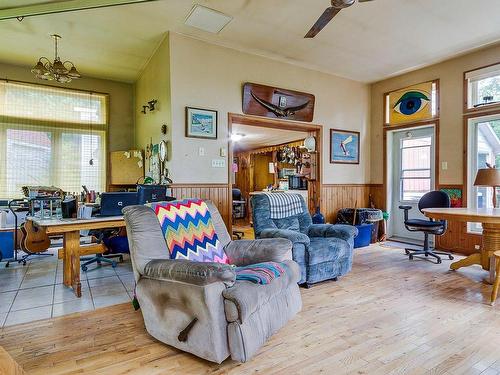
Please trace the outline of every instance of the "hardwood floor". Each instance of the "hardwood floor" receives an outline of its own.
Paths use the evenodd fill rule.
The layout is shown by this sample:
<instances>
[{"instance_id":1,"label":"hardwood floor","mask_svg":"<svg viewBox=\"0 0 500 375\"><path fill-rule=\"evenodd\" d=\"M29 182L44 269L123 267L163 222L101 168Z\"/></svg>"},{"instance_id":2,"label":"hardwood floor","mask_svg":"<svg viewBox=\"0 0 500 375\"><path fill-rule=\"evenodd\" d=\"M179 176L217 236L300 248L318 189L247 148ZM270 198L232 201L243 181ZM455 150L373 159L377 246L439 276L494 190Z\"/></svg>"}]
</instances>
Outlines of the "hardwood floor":
<instances>
[{"instance_id":1,"label":"hardwood floor","mask_svg":"<svg viewBox=\"0 0 500 375\"><path fill-rule=\"evenodd\" d=\"M72 374L77 373L114 374L251 374L388 374L500 374L500 305L493 307L488 305L491 286L482 284L481 279L486 273L477 266L455 272L447 270L449 262L437 265L422 261L409 262L400 249L372 246L356 250L353 272L337 281L324 283L307 290L301 289L304 307L301 313L269 340L256 357L248 363L239 364L227 359L222 365L210 363L162 344L148 336L144 329L140 312L134 312L130 303L64 317L4 328L0 333L0 343L28 374Z\"/></svg>"}]
</instances>

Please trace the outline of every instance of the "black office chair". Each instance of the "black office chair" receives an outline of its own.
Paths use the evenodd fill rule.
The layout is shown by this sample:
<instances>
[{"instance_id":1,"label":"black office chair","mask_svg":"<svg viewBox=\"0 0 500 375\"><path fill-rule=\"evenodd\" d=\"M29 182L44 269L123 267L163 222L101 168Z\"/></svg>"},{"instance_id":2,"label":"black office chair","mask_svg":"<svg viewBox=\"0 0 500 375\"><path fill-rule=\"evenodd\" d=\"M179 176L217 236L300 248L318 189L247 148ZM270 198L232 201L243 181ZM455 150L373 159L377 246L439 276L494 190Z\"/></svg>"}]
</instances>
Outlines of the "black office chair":
<instances>
[{"instance_id":1,"label":"black office chair","mask_svg":"<svg viewBox=\"0 0 500 375\"><path fill-rule=\"evenodd\" d=\"M103 263L111 264L112 268L116 268L117 263L113 258L118 258L119 262L123 262L123 254L108 254L98 253L91 257L81 257L80 260L84 262L81 265L82 271L87 272L88 270L88 265L95 263L99 266ZM104 238L107 238L111 236L119 233L120 229L106 229L102 230L93 230L88 233L97 239L97 244L101 244L104 242Z\"/></svg>"},{"instance_id":2,"label":"black office chair","mask_svg":"<svg viewBox=\"0 0 500 375\"><path fill-rule=\"evenodd\" d=\"M243 200L241 190L237 188L232 188L232 197L233 201L232 206L232 223L234 224L236 219L241 219L246 217L246 202L247 201ZM244 236L244 232L240 231L233 230L232 233L235 238L239 240Z\"/></svg>"},{"instance_id":3,"label":"black office chair","mask_svg":"<svg viewBox=\"0 0 500 375\"><path fill-rule=\"evenodd\" d=\"M398 207L404 210L404 223L407 230L412 232L419 231L424 233L424 246L422 250L412 249L406 248L405 251L411 261L415 255L422 255L434 257L437 261L437 265L441 263L441 257L438 255L443 255L448 256L450 260L454 259L450 253L431 250L429 247L429 234L438 235L442 235L446 232L447 226L447 222L444 220L438 221L422 219L409 219L408 214L412 206L404 205ZM418 204L418 209L422 212L423 209L430 208L450 208L450 199L447 193L440 191L432 191L422 196Z\"/></svg>"}]
</instances>

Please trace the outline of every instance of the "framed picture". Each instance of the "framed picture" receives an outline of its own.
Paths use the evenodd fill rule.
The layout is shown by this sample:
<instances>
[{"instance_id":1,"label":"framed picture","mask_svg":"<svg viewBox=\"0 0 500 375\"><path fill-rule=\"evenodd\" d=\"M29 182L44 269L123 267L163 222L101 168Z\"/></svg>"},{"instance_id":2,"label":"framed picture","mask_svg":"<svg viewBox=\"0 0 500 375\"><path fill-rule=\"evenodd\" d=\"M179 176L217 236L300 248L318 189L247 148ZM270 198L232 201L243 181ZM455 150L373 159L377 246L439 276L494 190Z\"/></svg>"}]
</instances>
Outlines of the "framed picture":
<instances>
[{"instance_id":1,"label":"framed picture","mask_svg":"<svg viewBox=\"0 0 500 375\"><path fill-rule=\"evenodd\" d=\"M196 138L217 139L217 132L218 112L214 110L201 109L199 108L186 107L186 137Z\"/></svg>"},{"instance_id":2,"label":"framed picture","mask_svg":"<svg viewBox=\"0 0 500 375\"><path fill-rule=\"evenodd\" d=\"M330 129L330 163L343 164L359 164L360 160L359 158L360 146L360 132L354 131L348 131L337 129Z\"/></svg>"},{"instance_id":3,"label":"framed picture","mask_svg":"<svg viewBox=\"0 0 500 375\"><path fill-rule=\"evenodd\" d=\"M460 185L455 185L446 186L442 185L441 187L440 185L440 190L445 192L449 195L450 199L451 207L454 208L459 208L463 207L463 201L462 186Z\"/></svg>"},{"instance_id":4,"label":"framed picture","mask_svg":"<svg viewBox=\"0 0 500 375\"><path fill-rule=\"evenodd\" d=\"M385 108L384 120L385 126L393 126L408 123L430 120L437 117L437 111L438 81L428 81L384 94Z\"/></svg>"}]
</instances>

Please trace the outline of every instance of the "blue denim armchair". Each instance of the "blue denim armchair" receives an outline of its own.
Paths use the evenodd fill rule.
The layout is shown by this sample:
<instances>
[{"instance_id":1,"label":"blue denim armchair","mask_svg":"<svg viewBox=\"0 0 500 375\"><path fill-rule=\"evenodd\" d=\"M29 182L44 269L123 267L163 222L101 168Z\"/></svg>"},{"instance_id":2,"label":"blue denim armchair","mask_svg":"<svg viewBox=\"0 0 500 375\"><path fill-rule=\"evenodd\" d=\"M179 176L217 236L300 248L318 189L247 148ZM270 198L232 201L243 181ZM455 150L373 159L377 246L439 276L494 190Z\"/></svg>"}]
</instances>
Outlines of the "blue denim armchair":
<instances>
[{"instance_id":1,"label":"blue denim armchair","mask_svg":"<svg viewBox=\"0 0 500 375\"><path fill-rule=\"evenodd\" d=\"M269 198L264 194L258 194L251 197L252 213L255 238L285 238L290 240L293 244L292 252L293 260L299 264L301 271L301 278L298 284L303 284L308 287L317 282L333 279L346 274L351 270L353 257L354 239L358 233L357 229L353 226L347 225L313 224L305 202L302 197L303 213L279 219L271 219Z\"/></svg>"}]
</instances>

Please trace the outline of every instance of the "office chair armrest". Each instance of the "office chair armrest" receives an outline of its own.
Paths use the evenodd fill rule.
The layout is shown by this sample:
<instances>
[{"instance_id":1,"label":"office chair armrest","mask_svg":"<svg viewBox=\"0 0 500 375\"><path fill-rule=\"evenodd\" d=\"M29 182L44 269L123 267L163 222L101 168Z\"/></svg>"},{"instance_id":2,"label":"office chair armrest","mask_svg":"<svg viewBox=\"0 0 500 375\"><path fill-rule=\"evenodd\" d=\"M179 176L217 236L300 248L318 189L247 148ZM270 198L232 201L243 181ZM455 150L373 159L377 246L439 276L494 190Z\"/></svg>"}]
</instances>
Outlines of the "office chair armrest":
<instances>
[{"instance_id":1,"label":"office chair armrest","mask_svg":"<svg viewBox=\"0 0 500 375\"><path fill-rule=\"evenodd\" d=\"M400 205L399 208L400 209L404 210L404 221L406 222L408 219L408 213L410 209L411 211L412 207L413 206L407 205Z\"/></svg>"},{"instance_id":2,"label":"office chair armrest","mask_svg":"<svg viewBox=\"0 0 500 375\"><path fill-rule=\"evenodd\" d=\"M185 260L158 259L151 261L146 264L142 277L156 280L175 281L202 286L218 282L222 282L227 286L231 286L235 283L236 276L234 268L230 265L226 264L206 262L196 262Z\"/></svg>"},{"instance_id":3,"label":"office chair armrest","mask_svg":"<svg viewBox=\"0 0 500 375\"><path fill-rule=\"evenodd\" d=\"M280 262L287 259L291 259L292 242L290 240L283 238L268 238L264 239L231 241L225 248L225 252L229 259L230 263L239 266L244 266L257 263L273 261Z\"/></svg>"},{"instance_id":4,"label":"office chair armrest","mask_svg":"<svg viewBox=\"0 0 500 375\"><path fill-rule=\"evenodd\" d=\"M343 239L347 241L352 238L357 237L358 231L356 227L350 225L340 224L312 224L309 228L308 235L311 237L330 237Z\"/></svg>"},{"instance_id":5,"label":"office chair armrest","mask_svg":"<svg viewBox=\"0 0 500 375\"><path fill-rule=\"evenodd\" d=\"M281 229L267 229L263 229L259 235L260 238L284 238L290 240L293 244L298 243L304 244L305 246L309 246L310 240L308 236L300 232L291 230Z\"/></svg>"}]
</instances>

